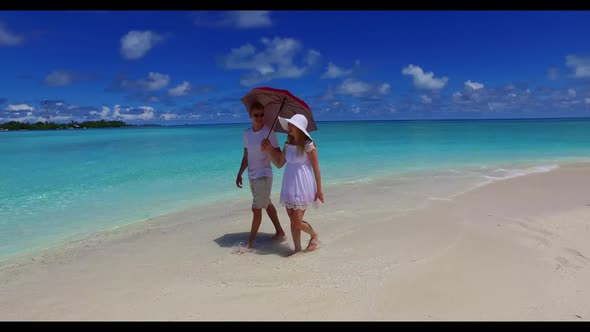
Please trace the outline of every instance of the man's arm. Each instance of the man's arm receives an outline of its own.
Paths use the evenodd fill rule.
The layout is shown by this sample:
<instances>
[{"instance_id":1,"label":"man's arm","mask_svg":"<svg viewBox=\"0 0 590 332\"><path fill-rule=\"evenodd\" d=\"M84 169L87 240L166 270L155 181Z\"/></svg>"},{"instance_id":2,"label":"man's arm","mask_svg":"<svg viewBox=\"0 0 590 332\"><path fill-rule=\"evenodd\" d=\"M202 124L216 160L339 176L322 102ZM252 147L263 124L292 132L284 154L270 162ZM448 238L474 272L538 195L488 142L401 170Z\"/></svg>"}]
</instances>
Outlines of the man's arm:
<instances>
[{"instance_id":1,"label":"man's arm","mask_svg":"<svg viewBox=\"0 0 590 332\"><path fill-rule=\"evenodd\" d=\"M244 148L243 157L241 163L240 168L237 175L236 179L236 183L237 187L242 188L242 175L248 166L248 152L247 148Z\"/></svg>"}]
</instances>

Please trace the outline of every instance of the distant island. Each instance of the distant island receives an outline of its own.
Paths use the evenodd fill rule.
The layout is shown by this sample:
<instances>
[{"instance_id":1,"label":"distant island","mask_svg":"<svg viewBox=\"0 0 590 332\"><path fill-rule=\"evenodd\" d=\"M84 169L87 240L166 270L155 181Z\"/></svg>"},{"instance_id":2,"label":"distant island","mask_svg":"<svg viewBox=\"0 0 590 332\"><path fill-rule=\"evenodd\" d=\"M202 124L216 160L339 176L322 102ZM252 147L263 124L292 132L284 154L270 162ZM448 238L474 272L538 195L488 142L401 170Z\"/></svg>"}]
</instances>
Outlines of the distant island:
<instances>
[{"instance_id":1,"label":"distant island","mask_svg":"<svg viewBox=\"0 0 590 332\"><path fill-rule=\"evenodd\" d=\"M26 123L15 121L11 121L0 125L0 130L8 131L9 130L53 130L76 129L99 128L133 127L135 125L129 125L122 121L109 121L102 120L98 121L88 121L80 123L73 121L69 123L58 123L48 122Z\"/></svg>"}]
</instances>

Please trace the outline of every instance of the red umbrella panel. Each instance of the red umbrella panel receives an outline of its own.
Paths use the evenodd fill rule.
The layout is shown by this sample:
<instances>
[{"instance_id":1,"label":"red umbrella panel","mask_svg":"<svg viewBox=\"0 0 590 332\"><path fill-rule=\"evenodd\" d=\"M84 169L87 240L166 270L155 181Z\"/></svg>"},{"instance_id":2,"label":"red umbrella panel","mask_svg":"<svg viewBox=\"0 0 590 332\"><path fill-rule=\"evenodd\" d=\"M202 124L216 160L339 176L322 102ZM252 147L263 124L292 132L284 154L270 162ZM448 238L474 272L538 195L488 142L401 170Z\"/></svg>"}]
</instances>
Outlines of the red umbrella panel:
<instances>
[{"instance_id":1,"label":"red umbrella panel","mask_svg":"<svg viewBox=\"0 0 590 332\"><path fill-rule=\"evenodd\" d=\"M265 112L264 120L266 125L278 132L287 133L280 125L276 125L278 116L289 118L296 114L302 114L307 118L308 122L307 131L310 132L318 129L310 107L303 101L286 90L278 89L267 87L258 87L253 89L241 99L247 110L257 101L264 106Z\"/></svg>"}]
</instances>

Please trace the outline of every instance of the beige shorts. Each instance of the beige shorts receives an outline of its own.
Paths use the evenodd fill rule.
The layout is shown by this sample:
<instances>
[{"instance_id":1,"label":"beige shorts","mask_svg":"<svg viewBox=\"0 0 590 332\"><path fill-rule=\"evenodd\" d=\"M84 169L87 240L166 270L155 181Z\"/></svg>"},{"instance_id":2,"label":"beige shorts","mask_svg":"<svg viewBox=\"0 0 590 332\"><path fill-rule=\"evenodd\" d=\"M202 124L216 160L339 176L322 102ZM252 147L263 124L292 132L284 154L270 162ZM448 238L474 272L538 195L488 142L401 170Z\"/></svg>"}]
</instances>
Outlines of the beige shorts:
<instances>
[{"instance_id":1,"label":"beige shorts","mask_svg":"<svg viewBox=\"0 0 590 332\"><path fill-rule=\"evenodd\" d=\"M261 208L266 209L270 203L270 199L272 184L272 177L262 177L254 179L249 179L251 192L252 192L253 198L252 208Z\"/></svg>"}]
</instances>

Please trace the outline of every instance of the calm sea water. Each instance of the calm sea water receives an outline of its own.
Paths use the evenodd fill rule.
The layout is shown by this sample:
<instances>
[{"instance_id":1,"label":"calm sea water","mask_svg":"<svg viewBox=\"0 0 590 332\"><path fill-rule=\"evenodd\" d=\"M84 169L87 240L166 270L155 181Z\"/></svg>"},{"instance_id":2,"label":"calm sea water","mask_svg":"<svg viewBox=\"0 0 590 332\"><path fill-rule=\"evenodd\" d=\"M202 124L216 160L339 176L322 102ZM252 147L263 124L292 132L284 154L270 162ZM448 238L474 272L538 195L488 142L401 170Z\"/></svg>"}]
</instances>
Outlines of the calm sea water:
<instances>
[{"instance_id":1,"label":"calm sea water","mask_svg":"<svg viewBox=\"0 0 590 332\"><path fill-rule=\"evenodd\" d=\"M184 126L181 127L126 128L118 129L0 132L0 257L54 244L68 237L144 220L185 208L202 205L225 199L249 198L247 179L242 190L235 188L235 178L242 156L242 134L247 124ZM374 122L318 123L319 130L311 134L317 142L323 181L327 185L418 171L427 172L480 170L483 178L511 166L515 172L522 165L551 165L580 160L590 160L590 119L551 120L400 121ZM274 194L280 190L282 170L275 170ZM284 143L285 135L279 134L279 141Z\"/></svg>"}]
</instances>

